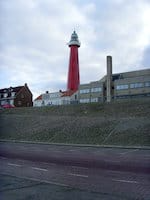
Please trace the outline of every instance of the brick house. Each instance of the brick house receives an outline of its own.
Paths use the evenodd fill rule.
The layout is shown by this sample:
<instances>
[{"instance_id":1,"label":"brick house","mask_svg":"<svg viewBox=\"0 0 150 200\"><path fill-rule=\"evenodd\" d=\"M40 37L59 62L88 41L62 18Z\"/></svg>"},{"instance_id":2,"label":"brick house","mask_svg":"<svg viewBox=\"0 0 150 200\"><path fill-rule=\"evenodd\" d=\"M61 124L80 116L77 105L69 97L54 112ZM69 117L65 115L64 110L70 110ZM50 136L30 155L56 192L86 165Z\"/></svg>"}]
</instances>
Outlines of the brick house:
<instances>
[{"instance_id":1,"label":"brick house","mask_svg":"<svg viewBox=\"0 0 150 200\"><path fill-rule=\"evenodd\" d=\"M2 89L0 89L0 106L7 104L10 104L15 106L16 107L28 107L33 105L32 102L32 94L26 83L25 84L24 86L11 87Z\"/></svg>"}]
</instances>

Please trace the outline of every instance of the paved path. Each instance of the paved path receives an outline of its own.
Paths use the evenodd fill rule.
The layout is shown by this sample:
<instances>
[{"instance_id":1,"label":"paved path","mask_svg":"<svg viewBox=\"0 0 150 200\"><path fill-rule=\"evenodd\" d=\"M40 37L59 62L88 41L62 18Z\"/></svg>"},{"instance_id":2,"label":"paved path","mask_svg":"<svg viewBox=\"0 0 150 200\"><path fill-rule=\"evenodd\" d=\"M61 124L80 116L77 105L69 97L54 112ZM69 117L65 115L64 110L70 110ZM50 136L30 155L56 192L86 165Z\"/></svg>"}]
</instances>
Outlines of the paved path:
<instances>
[{"instance_id":1,"label":"paved path","mask_svg":"<svg viewBox=\"0 0 150 200\"><path fill-rule=\"evenodd\" d=\"M94 148L86 148L66 146L44 145L20 144L1 143L0 172L3 182L0 190L3 195L3 199L9 200L9 195L14 199L16 200L15 196L21 191L22 191L22 199L40 199L43 192L43 199L76 199L80 200L84 199L121 200L134 200L132 199L141 200L149 200L150 194L149 185L150 187L150 175L148 169L150 162L150 154L149 150L132 149ZM101 162L105 162L105 165L99 166ZM115 167L110 168L111 164ZM126 163L129 166L125 168ZM137 169L135 168L135 164L137 164ZM21 155L25 153L25 157ZM61 158L61 162L57 161ZM77 162L77 158L79 158L79 162ZM13 182L12 186L9 182ZM30 194L32 198L28 198ZM82 164L82 157L84 161ZM62 162L64 158L65 162ZM94 164L91 164L93 160ZM87 158L87 162L85 162ZM8 188L9 184L10 188Z\"/></svg>"},{"instance_id":2,"label":"paved path","mask_svg":"<svg viewBox=\"0 0 150 200\"><path fill-rule=\"evenodd\" d=\"M73 191L71 199L88 199L129 200L135 199L138 200L149 200L150 194L149 188L150 184L150 175L146 174L129 172L116 171L100 169L96 169L74 166L65 166L59 165L52 163L43 163L14 159L10 159L2 157L0 159L0 169L1 175L7 175L7 181L2 181L4 179L1 179L1 184L5 182L0 190L3 195L3 200L8 200L9 195L11 196L10 200L16 200L18 195L18 193L22 193L22 197L17 199L30 199L27 197L32 194L32 199L40 199L43 191L44 193L42 199L69 199L71 190ZM15 179L15 183L10 184L13 177ZM61 197L56 193L61 191ZM54 198L54 190L57 198ZM16 184L16 177L19 179ZM53 189L53 193L49 192Z\"/></svg>"},{"instance_id":3,"label":"paved path","mask_svg":"<svg viewBox=\"0 0 150 200\"><path fill-rule=\"evenodd\" d=\"M47 162L52 162L57 164L72 165L80 166L85 167L100 168L113 170L128 171L147 173L150 172L150 150L134 149L109 148L75 147L76 146L53 145L32 144L22 143L12 143L0 142L0 155L5 157L22 159L34 161Z\"/></svg>"}]
</instances>

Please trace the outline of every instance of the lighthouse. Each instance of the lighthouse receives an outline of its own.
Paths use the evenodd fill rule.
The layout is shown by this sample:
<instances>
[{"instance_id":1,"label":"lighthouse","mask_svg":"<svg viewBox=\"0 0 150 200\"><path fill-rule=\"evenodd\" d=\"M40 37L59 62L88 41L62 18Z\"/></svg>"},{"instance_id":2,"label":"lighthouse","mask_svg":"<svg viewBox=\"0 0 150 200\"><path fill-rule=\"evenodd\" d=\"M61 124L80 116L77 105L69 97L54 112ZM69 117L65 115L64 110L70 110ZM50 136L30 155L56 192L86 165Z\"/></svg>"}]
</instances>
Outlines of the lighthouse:
<instances>
[{"instance_id":1,"label":"lighthouse","mask_svg":"<svg viewBox=\"0 0 150 200\"><path fill-rule=\"evenodd\" d=\"M79 67L78 49L80 46L80 42L79 42L77 33L74 31L71 36L70 43L69 41L68 45L70 49L69 66L68 74L67 91L74 91L74 92L78 90L80 82Z\"/></svg>"}]
</instances>

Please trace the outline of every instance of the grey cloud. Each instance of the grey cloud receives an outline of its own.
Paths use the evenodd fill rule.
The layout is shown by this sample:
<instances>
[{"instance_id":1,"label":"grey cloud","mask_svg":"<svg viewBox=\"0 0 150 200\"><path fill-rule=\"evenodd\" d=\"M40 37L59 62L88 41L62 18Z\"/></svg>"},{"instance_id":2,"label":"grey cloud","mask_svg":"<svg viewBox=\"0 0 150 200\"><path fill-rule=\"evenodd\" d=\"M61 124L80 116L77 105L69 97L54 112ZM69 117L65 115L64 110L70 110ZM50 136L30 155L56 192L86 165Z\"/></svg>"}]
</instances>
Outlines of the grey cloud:
<instances>
[{"instance_id":1,"label":"grey cloud","mask_svg":"<svg viewBox=\"0 0 150 200\"><path fill-rule=\"evenodd\" d=\"M142 67L150 68L150 45L144 50L142 62L140 63L144 66Z\"/></svg>"},{"instance_id":2,"label":"grey cloud","mask_svg":"<svg viewBox=\"0 0 150 200\"><path fill-rule=\"evenodd\" d=\"M69 40L74 27L76 28L81 44L79 52L81 79L81 83L98 80L105 74L106 67L105 60L106 55L111 54L113 57L113 64L115 73L120 70L125 71L134 69L138 66L139 68L150 64L147 54L150 51L145 49L148 45L148 36L150 33L147 24L149 24L148 17L143 16L145 14L150 17L148 13L149 6L146 0L141 1L137 0L136 2L119 0L100 1L96 0L92 1L64 0L60 2L59 0L35 0L28 1L20 0L2 0L1 3L0 25L2 28L0 35L0 69L7 79L2 79L3 75L0 75L0 84L6 87L13 84L19 84L28 82L32 89L34 94L40 93L47 90L58 90L66 87L68 69L69 55L69 49L66 44ZM133 8L137 11L133 13ZM18 73L18 78L14 75Z\"/></svg>"}]
</instances>

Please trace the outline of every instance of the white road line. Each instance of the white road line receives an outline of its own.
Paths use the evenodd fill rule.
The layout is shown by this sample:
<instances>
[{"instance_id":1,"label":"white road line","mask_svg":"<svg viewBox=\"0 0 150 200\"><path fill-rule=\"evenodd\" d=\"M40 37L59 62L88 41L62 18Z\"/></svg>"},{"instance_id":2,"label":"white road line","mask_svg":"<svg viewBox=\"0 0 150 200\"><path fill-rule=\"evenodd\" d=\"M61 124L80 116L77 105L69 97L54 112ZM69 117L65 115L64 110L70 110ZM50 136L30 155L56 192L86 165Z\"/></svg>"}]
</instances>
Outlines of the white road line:
<instances>
[{"instance_id":1,"label":"white road line","mask_svg":"<svg viewBox=\"0 0 150 200\"><path fill-rule=\"evenodd\" d=\"M144 155L143 158L149 158L150 160L150 155Z\"/></svg>"},{"instance_id":2,"label":"white road line","mask_svg":"<svg viewBox=\"0 0 150 200\"><path fill-rule=\"evenodd\" d=\"M122 155L126 155L126 154L138 151L140 149L134 149L136 150L131 150L126 152L120 153L118 154Z\"/></svg>"},{"instance_id":3,"label":"white road line","mask_svg":"<svg viewBox=\"0 0 150 200\"><path fill-rule=\"evenodd\" d=\"M57 153L64 153L60 150L55 150L52 152Z\"/></svg>"},{"instance_id":4,"label":"white road line","mask_svg":"<svg viewBox=\"0 0 150 200\"><path fill-rule=\"evenodd\" d=\"M74 149L70 149L68 150L72 152L76 151L78 151Z\"/></svg>"},{"instance_id":5,"label":"white road line","mask_svg":"<svg viewBox=\"0 0 150 200\"><path fill-rule=\"evenodd\" d=\"M79 169L88 170L89 168L84 167L72 166L70 167L72 168Z\"/></svg>"},{"instance_id":6,"label":"white road line","mask_svg":"<svg viewBox=\"0 0 150 200\"><path fill-rule=\"evenodd\" d=\"M0 156L0 159L5 159L6 160L8 158Z\"/></svg>"},{"instance_id":7,"label":"white road line","mask_svg":"<svg viewBox=\"0 0 150 200\"><path fill-rule=\"evenodd\" d=\"M21 167L21 165L20 164L8 163L7 164L11 166Z\"/></svg>"},{"instance_id":8,"label":"white road line","mask_svg":"<svg viewBox=\"0 0 150 200\"><path fill-rule=\"evenodd\" d=\"M84 175L78 174L68 173L68 175L80 177L88 178L88 175Z\"/></svg>"},{"instance_id":9,"label":"white road line","mask_svg":"<svg viewBox=\"0 0 150 200\"><path fill-rule=\"evenodd\" d=\"M118 160L114 160L104 159L105 162L111 162L120 163L120 161Z\"/></svg>"},{"instance_id":10,"label":"white road line","mask_svg":"<svg viewBox=\"0 0 150 200\"><path fill-rule=\"evenodd\" d=\"M31 167L32 169L37 170L44 171L48 171L48 170L43 168Z\"/></svg>"},{"instance_id":11,"label":"white road line","mask_svg":"<svg viewBox=\"0 0 150 200\"><path fill-rule=\"evenodd\" d=\"M22 178L28 180L37 181L41 183L46 183L55 185L60 186L68 187L70 186L62 183L53 182L53 181L44 180L33 178L23 176L19 176L11 175L7 173L2 173L0 174L7 175L15 177Z\"/></svg>"},{"instance_id":12,"label":"white road line","mask_svg":"<svg viewBox=\"0 0 150 200\"><path fill-rule=\"evenodd\" d=\"M150 157L142 157L142 159L146 159L150 160Z\"/></svg>"},{"instance_id":13,"label":"white road line","mask_svg":"<svg viewBox=\"0 0 150 200\"><path fill-rule=\"evenodd\" d=\"M136 181L124 180L116 179L112 179L113 181L126 183L136 183L134 184L140 183Z\"/></svg>"}]
</instances>

